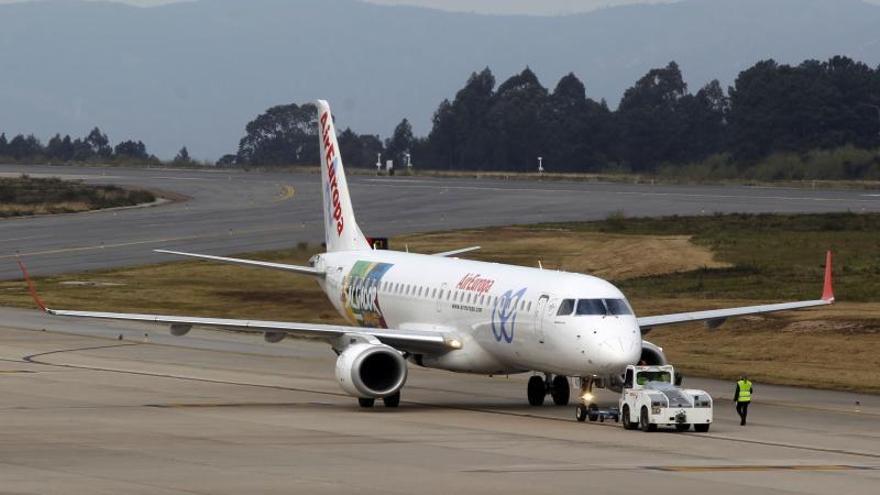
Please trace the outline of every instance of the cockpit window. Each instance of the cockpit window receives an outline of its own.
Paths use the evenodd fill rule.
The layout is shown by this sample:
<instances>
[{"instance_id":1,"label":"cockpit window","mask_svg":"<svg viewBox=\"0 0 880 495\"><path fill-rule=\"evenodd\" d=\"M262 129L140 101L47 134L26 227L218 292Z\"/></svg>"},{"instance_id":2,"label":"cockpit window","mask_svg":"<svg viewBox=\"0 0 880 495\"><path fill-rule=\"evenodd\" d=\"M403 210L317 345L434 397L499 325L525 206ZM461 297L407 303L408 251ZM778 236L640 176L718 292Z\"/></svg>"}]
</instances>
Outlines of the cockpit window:
<instances>
[{"instance_id":1,"label":"cockpit window","mask_svg":"<svg viewBox=\"0 0 880 495\"><path fill-rule=\"evenodd\" d=\"M557 316L567 316L571 315L575 308L575 299L564 299L560 304L559 308L557 312Z\"/></svg>"},{"instance_id":2,"label":"cockpit window","mask_svg":"<svg viewBox=\"0 0 880 495\"><path fill-rule=\"evenodd\" d=\"M608 314L604 305L601 299L580 299L577 304L576 315L604 315Z\"/></svg>"},{"instance_id":3,"label":"cockpit window","mask_svg":"<svg viewBox=\"0 0 880 495\"><path fill-rule=\"evenodd\" d=\"M576 315L631 315L632 313L629 307L625 301L621 299L581 299L577 301L576 311Z\"/></svg>"},{"instance_id":4,"label":"cockpit window","mask_svg":"<svg viewBox=\"0 0 880 495\"><path fill-rule=\"evenodd\" d=\"M605 299L604 301L607 307L610 314L615 315L631 315L632 311L624 300L620 299Z\"/></svg>"}]
</instances>

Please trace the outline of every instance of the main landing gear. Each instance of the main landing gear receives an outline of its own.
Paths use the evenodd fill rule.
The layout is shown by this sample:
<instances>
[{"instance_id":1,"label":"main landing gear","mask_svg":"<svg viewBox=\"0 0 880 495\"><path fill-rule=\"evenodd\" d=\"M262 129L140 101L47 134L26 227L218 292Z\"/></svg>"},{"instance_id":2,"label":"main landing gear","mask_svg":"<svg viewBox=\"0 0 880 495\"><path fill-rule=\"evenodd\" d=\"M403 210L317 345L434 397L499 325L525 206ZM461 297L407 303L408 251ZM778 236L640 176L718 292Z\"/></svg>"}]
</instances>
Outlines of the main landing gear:
<instances>
[{"instance_id":1,"label":"main landing gear","mask_svg":"<svg viewBox=\"0 0 880 495\"><path fill-rule=\"evenodd\" d=\"M554 404L562 406L568 405L570 397L570 386L566 376L556 375L556 376L546 373L543 378L536 375L531 377L528 382L527 393L528 401L531 406L538 406L543 405L545 398L548 394L552 397Z\"/></svg>"}]
</instances>

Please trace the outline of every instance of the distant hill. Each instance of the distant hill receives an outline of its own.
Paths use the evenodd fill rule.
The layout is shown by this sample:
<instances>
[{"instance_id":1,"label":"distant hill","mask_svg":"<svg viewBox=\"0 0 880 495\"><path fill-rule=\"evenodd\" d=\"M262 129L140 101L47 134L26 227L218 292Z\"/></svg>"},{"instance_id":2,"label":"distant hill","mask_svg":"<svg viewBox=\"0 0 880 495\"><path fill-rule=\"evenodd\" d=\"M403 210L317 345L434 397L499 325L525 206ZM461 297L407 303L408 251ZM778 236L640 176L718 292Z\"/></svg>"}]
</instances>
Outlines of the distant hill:
<instances>
[{"instance_id":1,"label":"distant hill","mask_svg":"<svg viewBox=\"0 0 880 495\"><path fill-rule=\"evenodd\" d=\"M790 63L842 54L876 66L880 61L880 7L855 0L687 0L679 3L620 7L566 17L496 16L441 12L417 8L381 6L350 0L202 0L146 9L111 3L63 1L0 5L0 129L8 133L33 132L43 139L58 131L83 135L97 124L114 142L129 138L143 139L153 153L169 158L185 143L198 158L213 158L234 150L246 122L271 105L327 97L334 105L340 126L387 136L402 117L409 117L418 133L428 132L432 113L443 98L452 97L471 72L489 65L500 81L529 65L551 89L562 75L572 70L586 83L588 94L615 107L623 91L648 70L676 59L693 89L716 77L729 85L740 70L766 57Z\"/></svg>"}]
</instances>

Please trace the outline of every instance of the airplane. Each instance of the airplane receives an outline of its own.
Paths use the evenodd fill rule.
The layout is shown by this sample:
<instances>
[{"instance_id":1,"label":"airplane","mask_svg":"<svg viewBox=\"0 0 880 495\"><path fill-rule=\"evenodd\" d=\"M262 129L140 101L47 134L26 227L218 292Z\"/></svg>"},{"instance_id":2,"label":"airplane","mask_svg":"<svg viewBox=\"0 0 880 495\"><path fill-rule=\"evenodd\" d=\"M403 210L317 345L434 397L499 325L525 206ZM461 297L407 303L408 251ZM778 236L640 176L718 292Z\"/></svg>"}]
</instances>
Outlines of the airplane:
<instances>
[{"instance_id":1,"label":"airplane","mask_svg":"<svg viewBox=\"0 0 880 495\"><path fill-rule=\"evenodd\" d=\"M338 356L334 372L339 385L365 408L373 407L378 398L388 407L397 407L408 375L408 364L457 372L487 375L504 375L533 372L527 384L527 402L535 407L544 403L548 394L556 405L569 404L571 389L569 376L579 381L579 392L585 401L591 398L594 385L620 391L624 367L633 364L667 364L663 349L641 338L653 327L701 320L713 329L731 317L828 305L834 302L831 274L831 251L827 253L822 298L814 300L642 317L637 317L622 291L604 279L583 274L462 259L459 255L476 250L478 246L431 254L422 254L374 249L356 222L330 107L325 100L317 100L326 252L311 257L308 266L302 266L166 250L159 252L217 262L282 271L314 278L347 325L48 309L38 295L23 263L19 264L36 304L51 316L148 322L170 326L171 334L183 337L193 326L261 333L267 342L278 342L289 336L324 340Z\"/></svg>"}]
</instances>

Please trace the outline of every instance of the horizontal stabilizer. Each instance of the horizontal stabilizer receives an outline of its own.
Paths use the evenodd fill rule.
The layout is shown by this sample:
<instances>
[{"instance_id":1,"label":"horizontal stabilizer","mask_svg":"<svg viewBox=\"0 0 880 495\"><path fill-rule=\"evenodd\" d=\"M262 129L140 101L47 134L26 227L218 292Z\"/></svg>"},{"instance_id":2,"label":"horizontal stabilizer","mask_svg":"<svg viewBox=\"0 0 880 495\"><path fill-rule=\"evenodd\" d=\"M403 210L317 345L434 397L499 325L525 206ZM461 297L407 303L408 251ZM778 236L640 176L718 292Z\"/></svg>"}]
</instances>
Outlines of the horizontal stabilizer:
<instances>
[{"instance_id":1,"label":"horizontal stabilizer","mask_svg":"<svg viewBox=\"0 0 880 495\"><path fill-rule=\"evenodd\" d=\"M466 253L475 251L481 249L481 246L472 246L470 247L462 248L454 250L436 253L432 254L435 256L446 257L451 257Z\"/></svg>"},{"instance_id":2,"label":"horizontal stabilizer","mask_svg":"<svg viewBox=\"0 0 880 495\"><path fill-rule=\"evenodd\" d=\"M233 258L202 254L198 254L166 250L155 250L156 253L170 254L201 259L212 261L239 265L277 270L312 276L324 276L324 272L313 267L284 264L262 261Z\"/></svg>"}]
</instances>

